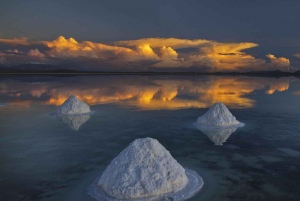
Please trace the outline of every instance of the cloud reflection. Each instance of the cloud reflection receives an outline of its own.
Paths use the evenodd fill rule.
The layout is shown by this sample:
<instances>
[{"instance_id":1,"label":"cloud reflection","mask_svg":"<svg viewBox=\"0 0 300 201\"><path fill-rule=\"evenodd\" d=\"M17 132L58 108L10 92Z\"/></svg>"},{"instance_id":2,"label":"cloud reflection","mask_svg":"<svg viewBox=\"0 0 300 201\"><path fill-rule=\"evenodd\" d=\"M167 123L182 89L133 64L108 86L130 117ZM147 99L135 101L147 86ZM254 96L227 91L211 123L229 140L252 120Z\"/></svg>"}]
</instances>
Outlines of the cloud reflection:
<instances>
[{"instance_id":1,"label":"cloud reflection","mask_svg":"<svg viewBox=\"0 0 300 201\"><path fill-rule=\"evenodd\" d=\"M300 91L298 91L294 92L295 95L299 95L300 97Z\"/></svg>"},{"instance_id":2,"label":"cloud reflection","mask_svg":"<svg viewBox=\"0 0 300 201\"><path fill-rule=\"evenodd\" d=\"M256 102L247 95L259 90L265 91L265 93L271 95L276 91L280 92L288 90L290 82L299 80L297 78L285 77L277 79L273 78L241 77L232 77L214 76L185 78L179 77L175 77L168 79L156 77L131 76L117 77L92 76L92 77L55 78L56 80L45 82L27 82L20 80L8 80L0 81L0 96L1 100L13 105L25 106L30 107L31 104L53 105L57 106L62 104L69 96L73 94L83 101L90 105L95 105L105 103L116 103L123 107L136 107L147 110L165 109L198 108L204 108L209 107L216 102L222 102L226 105L232 108L250 108L254 106Z\"/></svg>"}]
</instances>

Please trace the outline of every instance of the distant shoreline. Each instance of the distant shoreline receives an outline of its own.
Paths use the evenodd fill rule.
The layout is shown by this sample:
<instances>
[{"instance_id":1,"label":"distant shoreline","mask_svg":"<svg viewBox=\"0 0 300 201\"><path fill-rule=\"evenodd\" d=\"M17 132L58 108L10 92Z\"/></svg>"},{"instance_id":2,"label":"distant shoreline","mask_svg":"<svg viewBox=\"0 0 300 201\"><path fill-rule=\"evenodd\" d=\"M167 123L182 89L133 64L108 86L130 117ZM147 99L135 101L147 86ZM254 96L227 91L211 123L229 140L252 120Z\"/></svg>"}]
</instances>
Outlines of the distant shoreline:
<instances>
[{"instance_id":1,"label":"distant shoreline","mask_svg":"<svg viewBox=\"0 0 300 201\"><path fill-rule=\"evenodd\" d=\"M0 76L19 75L38 75L69 76L92 75L177 75L196 76L201 75L206 76L204 75L226 76L248 76L271 77L286 77L293 76L298 77L300 76L300 72L299 71L293 72L295 73L290 72L272 71L264 71L242 72L216 72L212 73L202 72L110 72L88 71L84 71L66 70L62 70L40 71L27 71L19 70L21 71L13 70L14 71L8 70L0 70Z\"/></svg>"},{"instance_id":2,"label":"distant shoreline","mask_svg":"<svg viewBox=\"0 0 300 201\"><path fill-rule=\"evenodd\" d=\"M196 70L194 72L191 68L190 71L183 71L176 69L165 71L154 70L150 69L142 71L113 71L79 70L69 69L62 66L58 66L43 64L34 64L31 63L27 64L23 64L16 66L8 67L0 66L0 76L13 76L38 75L43 76L41 75L50 76L70 76L93 75L140 75L144 76L159 75L172 75L195 76L205 76L209 75L224 76L248 76L271 77L282 77L295 76L300 77L300 70L293 72L286 72L278 70L270 71L259 71L237 72L200 72Z\"/></svg>"}]
</instances>

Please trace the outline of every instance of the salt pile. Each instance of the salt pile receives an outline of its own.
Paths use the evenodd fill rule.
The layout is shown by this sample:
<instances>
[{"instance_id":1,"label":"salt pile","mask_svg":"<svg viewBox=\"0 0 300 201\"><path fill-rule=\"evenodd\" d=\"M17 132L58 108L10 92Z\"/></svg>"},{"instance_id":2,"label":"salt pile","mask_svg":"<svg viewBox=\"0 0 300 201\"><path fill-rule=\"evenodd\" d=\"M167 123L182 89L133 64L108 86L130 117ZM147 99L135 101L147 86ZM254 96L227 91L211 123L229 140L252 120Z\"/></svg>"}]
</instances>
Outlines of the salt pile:
<instances>
[{"instance_id":1,"label":"salt pile","mask_svg":"<svg viewBox=\"0 0 300 201\"><path fill-rule=\"evenodd\" d=\"M218 126L227 127L240 127L244 126L244 124L236 120L236 119L231 113L226 106L222 103L215 103L204 115L198 118L196 123L199 125L204 126L215 126L220 127Z\"/></svg>"},{"instance_id":2,"label":"salt pile","mask_svg":"<svg viewBox=\"0 0 300 201\"><path fill-rule=\"evenodd\" d=\"M88 190L90 195L98 200L107 200L111 201L120 200L151 201L158 200L176 200L178 201L188 199L200 190L203 185L203 181L199 175L194 171L183 168L157 140L150 138L145 138L141 139L137 139L121 152L107 167L101 176L99 180L97 179Z\"/></svg>"},{"instance_id":3,"label":"salt pile","mask_svg":"<svg viewBox=\"0 0 300 201\"><path fill-rule=\"evenodd\" d=\"M230 136L230 135L236 131L237 127L229 128L211 128L203 126L199 126L196 124L195 124L199 130L203 133L217 146L222 146Z\"/></svg>"},{"instance_id":4,"label":"salt pile","mask_svg":"<svg viewBox=\"0 0 300 201\"><path fill-rule=\"evenodd\" d=\"M89 113L91 112L90 109L89 105L88 105L77 98L76 96L72 95L64 102L64 103L57 108L57 114L66 115L83 114Z\"/></svg>"},{"instance_id":5,"label":"salt pile","mask_svg":"<svg viewBox=\"0 0 300 201\"><path fill-rule=\"evenodd\" d=\"M69 116L63 115L65 116L58 116L57 118L62 122L67 125L70 129L75 131L79 130L80 127L89 120L90 116L91 115L85 115L73 116Z\"/></svg>"}]
</instances>

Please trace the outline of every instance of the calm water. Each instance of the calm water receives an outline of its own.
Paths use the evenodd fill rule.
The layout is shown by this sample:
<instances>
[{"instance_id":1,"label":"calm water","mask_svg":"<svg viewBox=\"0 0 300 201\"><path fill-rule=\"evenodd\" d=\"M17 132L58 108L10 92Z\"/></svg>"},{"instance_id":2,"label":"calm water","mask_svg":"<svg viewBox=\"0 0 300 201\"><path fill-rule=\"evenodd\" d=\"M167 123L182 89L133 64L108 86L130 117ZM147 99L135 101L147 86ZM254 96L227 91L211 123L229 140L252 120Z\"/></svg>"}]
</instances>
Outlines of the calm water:
<instances>
[{"instance_id":1,"label":"calm water","mask_svg":"<svg viewBox=\"0 0 300 201\"><path fill-rule=\"evenodd\" d=\"M213 76L201 77L123 76L92 76L88 77L69 77L65 78L55 77L0 77L0 200L51 200L55 201L62 200L73 201L92 200L86 193L86 189L101 173L114 157L136 138L151 137L156 139L169 150L174 158L185 167L195 170L203 177L205 184L201 192L191 199L196 201L259 200L269 201L283 200L296 201L300 200L300 81L296 78L217 77ZM240 121L246 123L245 127L234 130L213 131L199 130L193 126L198 116L203 115L214 102L223 102ZM95 113L89 116L69 118L59 118L48 115L72 93L89 104Z\"/></svg>"}]
</instances>

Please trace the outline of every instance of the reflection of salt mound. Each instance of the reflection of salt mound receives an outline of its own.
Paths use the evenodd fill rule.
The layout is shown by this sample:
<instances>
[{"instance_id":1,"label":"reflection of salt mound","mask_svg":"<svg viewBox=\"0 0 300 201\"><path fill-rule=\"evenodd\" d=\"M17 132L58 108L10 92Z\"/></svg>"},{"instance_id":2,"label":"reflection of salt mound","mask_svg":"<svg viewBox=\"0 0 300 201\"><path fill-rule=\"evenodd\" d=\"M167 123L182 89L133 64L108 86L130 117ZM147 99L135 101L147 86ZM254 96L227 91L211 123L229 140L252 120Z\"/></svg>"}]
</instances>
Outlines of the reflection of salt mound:
<instances>
[{"instance_id":1,"label":"reflection of salt mound","mask_svg":"<svg viewBox=\"0 0 300 201\"><path fill-rule=\"evenodd\" d=\"M92 189L93 192L89 192L90 195L98 200L115 200L119 199L140 200L156 200L159 198L169 197L173 200L184 200L192 196L201 189L203 182L200 176L196 172L189 170L185 170L171 155L157 140L149 138L144 138L142 139L138 139L133 142L116 157L108 166L103 173L98 182L97 188ZM104 190L103 191L111 197L106 196L100 192L95 192Z\"/></svg>"},{"instance_id":2,"label":"reflection of salt mound","mask_svg":"<svg viewBox=\"0 0 300 201\"><path fill-rule=\"evenodd\" d=\"M236 120L236 119L231 113L226 106L222 103L215 103L205 114L197 119L197 124L204 126L244 126L244 124Z\"/></svg>"},{"instance_id":3,"label":"reflection of salt mound","mask_svg":"<svg viewBox=\"0 0 300 201\"><path fill-rule=\"evenodd\" d=\"M195 124L199 130L205 134L214 144L218 146L222 146L225 141L230 137L230 135L236 131L237 127L233 128L212 128L201 126L197 126L199 125Z\"/></svg>"},{"instance_id":4,"label":"reflection of salt mound","mask_svg":"<svg viewBox=\"0 0 300 201\"><path fill-rule=\"evenodd\" d=\"M88 105L77 98L76 96L72 95L64 102L64 103L57 108L57 113L60 114L68 115L69 114L82 114L91 112L90 109L89 105Z\"/></svg>"},{"instance_id":5,"label":"reflection of salt mound","mask_svg":"<svg viewBox=\"0 0 300 201\"><path fill-rule=\"evenodd\" d=\"M80 115L78 116L58 116L57 118L63 122L65 124L69 126L69 128L75 131L77 131L83 124L89 120L90 116L91 115Z\"/></svg>"}]
</instances>

